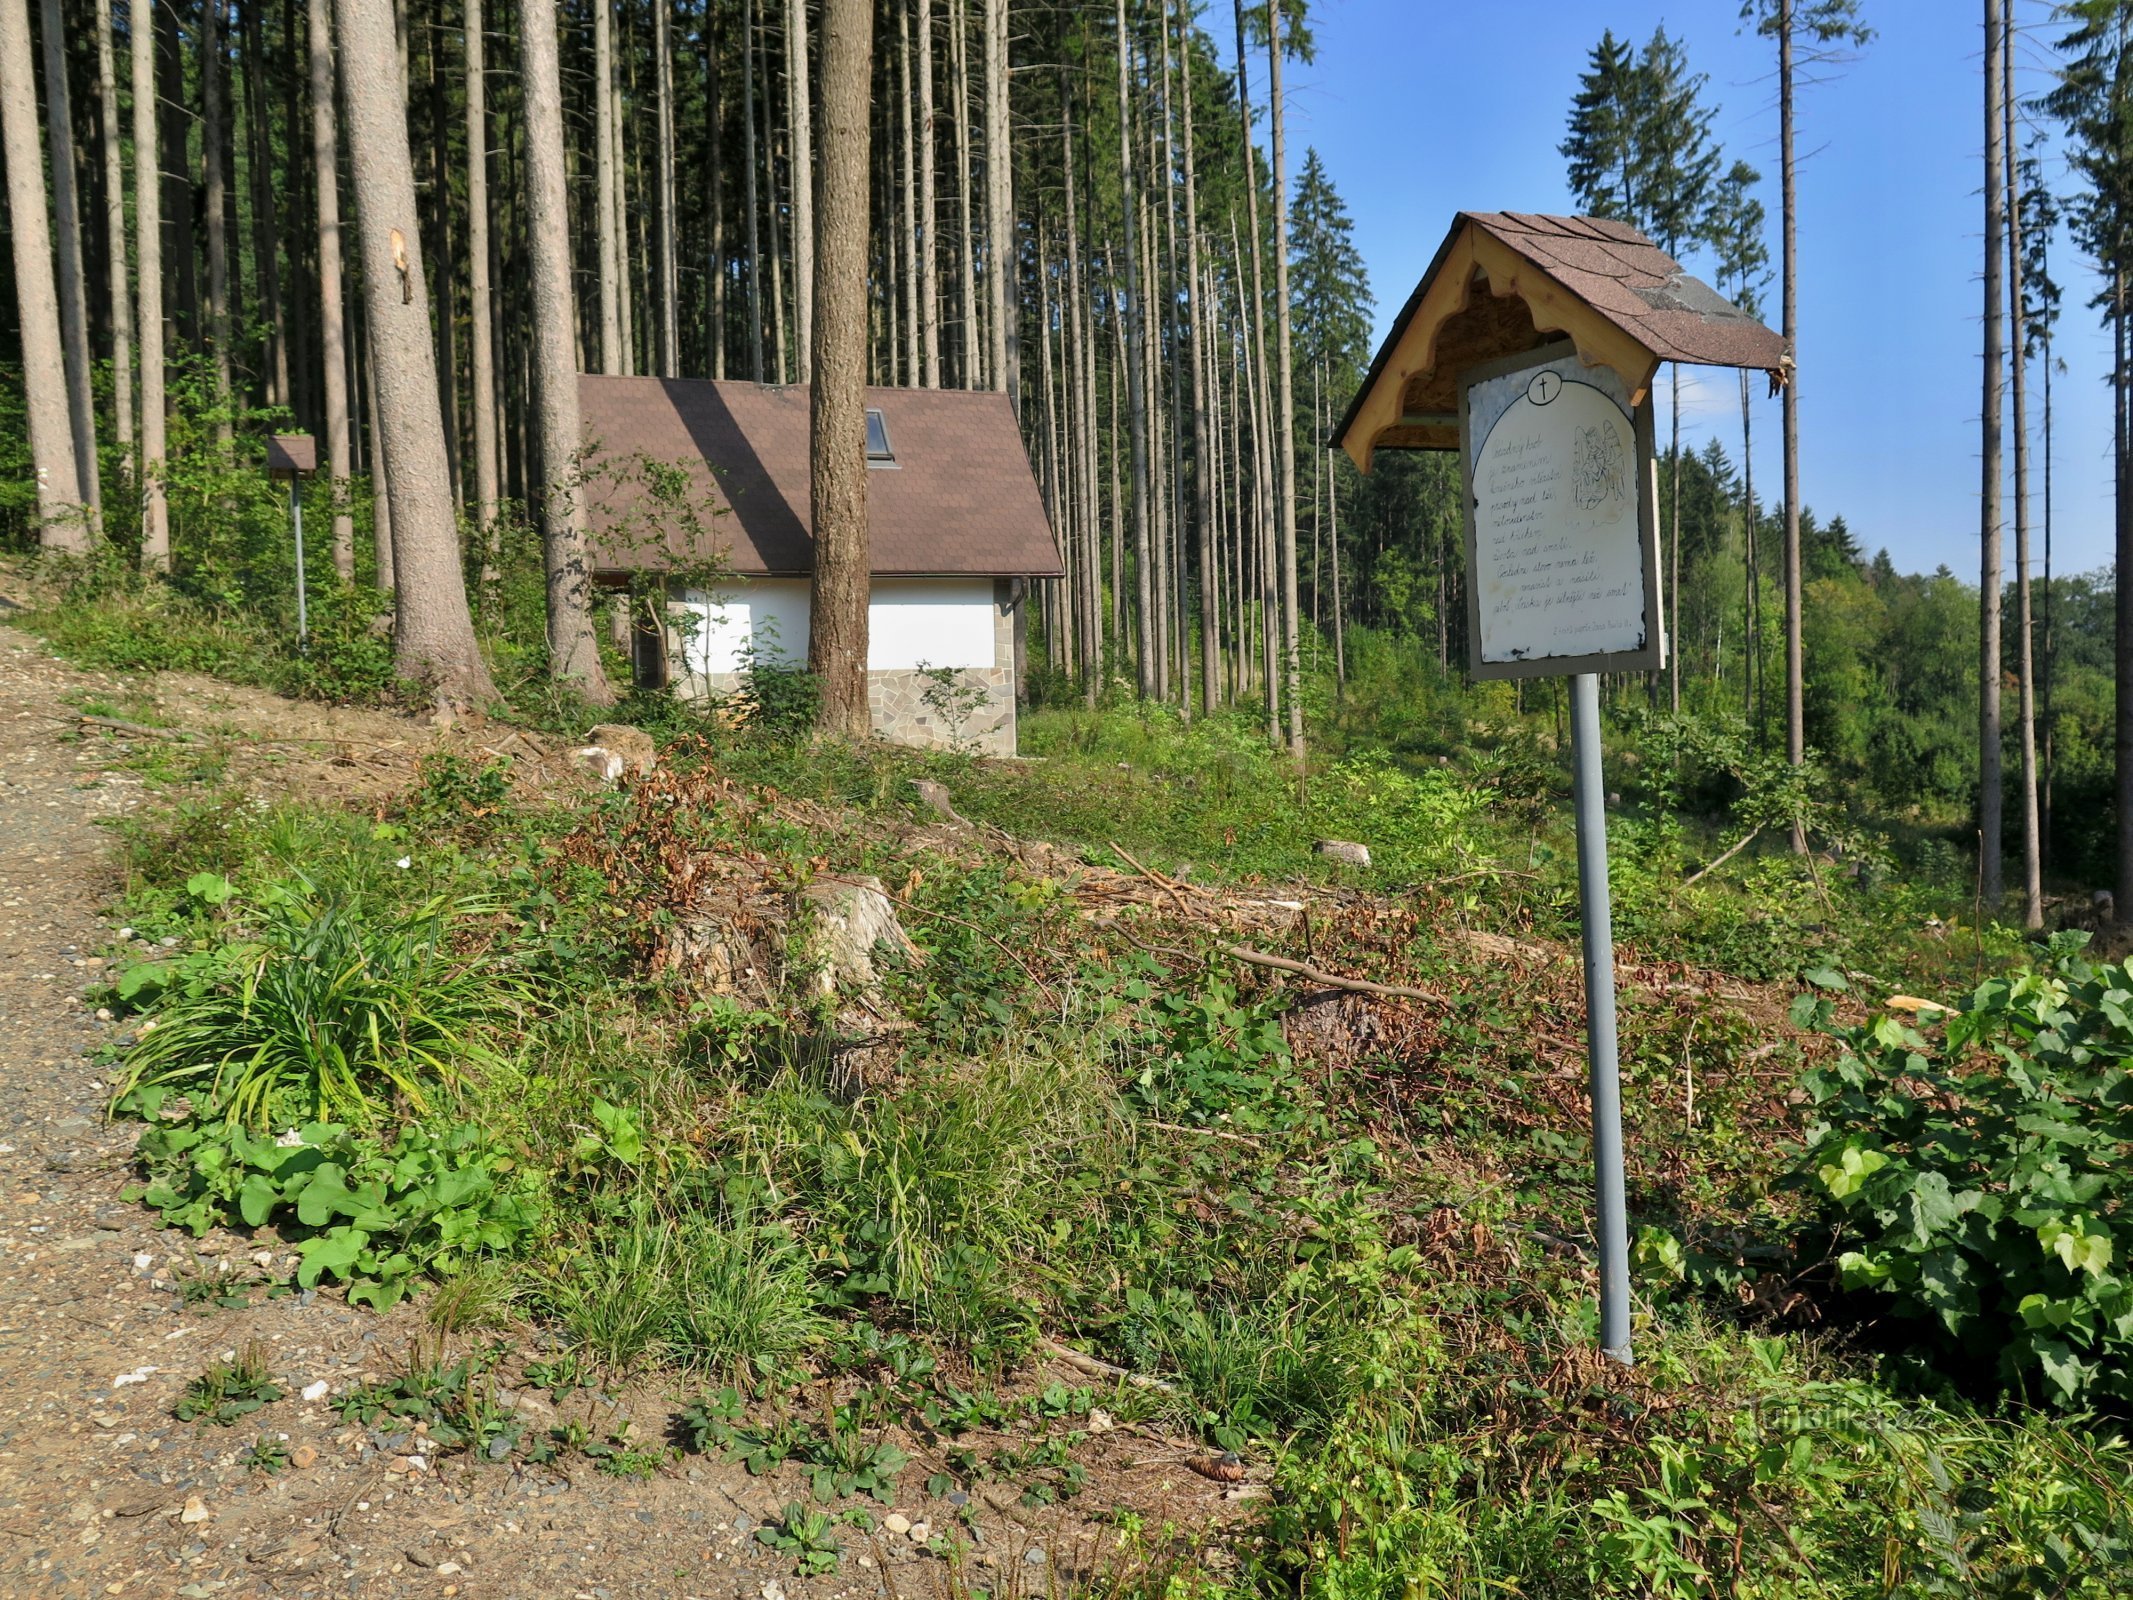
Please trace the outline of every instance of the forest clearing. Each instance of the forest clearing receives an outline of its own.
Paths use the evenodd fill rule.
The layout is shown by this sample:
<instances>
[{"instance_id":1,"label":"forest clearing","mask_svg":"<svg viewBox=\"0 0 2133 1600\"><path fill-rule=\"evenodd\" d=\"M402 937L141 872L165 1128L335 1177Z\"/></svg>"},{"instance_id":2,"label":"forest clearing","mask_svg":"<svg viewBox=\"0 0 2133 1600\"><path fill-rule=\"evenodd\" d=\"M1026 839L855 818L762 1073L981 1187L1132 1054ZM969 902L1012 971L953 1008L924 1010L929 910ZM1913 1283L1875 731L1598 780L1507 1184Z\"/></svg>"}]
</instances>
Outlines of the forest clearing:
<instances>
[{"instance_id":1,"label":"forest clearing","mask_svg":"<svg viewBox=\"0 0 2133 1600\"><path fill-rule=\"evenodd\" d=\"M1155 0L286 0L0 0L0 1441L0 1594L998 1599L2133 1596L2133 923L2133 433L2126 404L2133 0L1918 10L1892 0L1746 0L1671 32L1643 3L1506 6L1534 59L1478 70L1465 16L1433 47L1404 4ZM1431 160L1458 205L1388 232L1419 182L1343 135L1346 96L1382 131L1424 98L1455 128L1512 76L1545 114ZM1831 260L1906 270L1878 300Z\"/></svg>"}]
</instances>

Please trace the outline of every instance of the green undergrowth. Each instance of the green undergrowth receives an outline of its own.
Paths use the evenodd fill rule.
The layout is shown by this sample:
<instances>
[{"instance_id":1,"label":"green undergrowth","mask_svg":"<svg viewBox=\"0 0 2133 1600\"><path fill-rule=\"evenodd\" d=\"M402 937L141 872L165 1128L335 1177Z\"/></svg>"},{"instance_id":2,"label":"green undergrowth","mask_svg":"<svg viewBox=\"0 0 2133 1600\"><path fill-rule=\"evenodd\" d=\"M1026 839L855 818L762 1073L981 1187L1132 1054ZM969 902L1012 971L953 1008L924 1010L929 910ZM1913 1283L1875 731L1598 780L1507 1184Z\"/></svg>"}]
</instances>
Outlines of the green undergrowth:
<instances>
[{"instance_id":1,"label":"green undergrowth","mask_svg":"<svg viewBox=\"0 0 2133 1600\"><path fill-rule=\"evenodd\" d=\"M514 799L507 772L438 761L382 816L202 794L127 832L127 925L107 1002L128 1012L121 1110L145 1117L146 1197L178 1223L281 1230L309 1276L381 1305L430 1278L439 1325L537 1330L541 1378L562 1394L647 1376L678 1394L674 1441L620 1437L586 1419L533 1438L493 1407L491 1345L468 1346L363 1401L383 1415L441 1417L478 1459L544 1461L572 1451L623 1477L693 1449L773 1477L786 1508L761 1542L820 1572L870 1501L940 1500L983 1483L1092 1515L1128 1495L1091 1449L1098 1409L1238 1455L1273 1492L1210 1553L1182 1543L1132 1592L1408 1596L2115 1594L2132 1551L2121 1422L1894 1352L1841 1251L1907 1250L1899 1214L1864 1241L1804 1148L1833 1053L1738 980L1639 979L1623 988L1624 1091L1638 1283L1633 1370L1596 1356L1577 969L1543 947L1507 957L1500 937L1562 931L1566 840L1512 764L1423 768L1358 758L1315 776L1309 798L1232 728L1089 724L1063 712L1032 730L1056 759L1008 766L736 738L677 741L659 774L566 806ZM1307 989L1218 953L1234 937L1158 911L1126 917L963 837L912 846L908 777L942 775L967 815L1176 870L1278 882L1315 832L1364 835L1380 859L1302 925L1250 937L1333 969L1428 990L1437 1001L1391 1005ZM880 989L862 1006L827 1001L779 935L805 885L829 872L878 876L914 946L875 949ZM1903 950L1868 962L1877 891L1828 874L1831 951L1804 947L1791 919L1738 947L1792 953L1744 976L1812 971L1824 986L1953 977ZM1622 842L1628 937L1675 957L1719 949L1657 881L1672 844ZM1789 920L1814 890L1805 866L1764 860L1719 895ZM1078 1395L1039 1375L1057 1342L1158 1383ZM2046 1247L2092 1278L2118 1213L2094 1198ZM1980 1041L2045 1058L2070 1023ZM2086 1139L2119 1139L2078 1097L2051 1090ZM1189 774L1193 805L1158 805Z\"/></svg>"}]
</instances>

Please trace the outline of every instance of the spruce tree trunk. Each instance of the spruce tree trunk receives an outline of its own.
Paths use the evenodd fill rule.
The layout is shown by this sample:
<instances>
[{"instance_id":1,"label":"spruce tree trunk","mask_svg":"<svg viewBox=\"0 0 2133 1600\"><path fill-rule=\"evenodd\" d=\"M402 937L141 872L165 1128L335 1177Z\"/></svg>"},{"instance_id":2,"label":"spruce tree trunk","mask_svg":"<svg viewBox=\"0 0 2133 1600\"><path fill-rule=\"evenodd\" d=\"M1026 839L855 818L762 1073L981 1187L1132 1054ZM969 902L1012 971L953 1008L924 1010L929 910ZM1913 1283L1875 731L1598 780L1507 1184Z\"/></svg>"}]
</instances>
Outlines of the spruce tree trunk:
<instances>
[{"instance_id":1,"label":"spruce tree trunk","mask_svg":"<svg viewBox=\"0 0 2133 1600\"><path fill-rule=\"evenodd\" d=\"M792 213L792 252L796 358L811 363L816 238L813 189L816 178L816 152L812 129L807 0L787 0L788 150ZM870 60L872 21L868 21L866 46ZM864 155L867 129L862 121L859 134ZM866 224L862 217L860 243L863 251ZM863 386L864 366L862 331L861 376Z\"/></svg>"},{"instance_id":2,"label":"spruce tree trunk","mask_svg":"<svg viewBox=\"0 0 2133 1600\"><path fill-rule=\"evenodd\" d=\"M2038 788L2032 594L2029 561L2030 537L2028 506L2029 463L2026 389L2027 335L2024 276L2021 177L2016 136L2013 61L2013 0L2001 0L2002 136L2006 197L2010 377L2011 381L2017 617L2016 662L2018 693L2019 790L2021 809L2024 927L2033 930L2042 928L2041 841Z\"/></svg>"},{"instance_id":3,"label":"spruce tree trunk","mask_svg":"<svg viewBox=\"0 0 2133 1600\"><path fill-rule=\"evenodd\" d=\"M206 0L201 9L200 52L206 239L208 267L207 306L208 336L219 415L216 428L218 442L227 448L235 436L229 408L234 404L231 351L232 328L225 164L228 113L224 0Z\"/></svg>"},{"instance_id":4,"label":"spruce tree trunk","mask_svg":"<svg viewBox=\"0 0 2133 1600\"><path fill-rule=\"evenodd\" d=\"M1997 914L2003 892L2002 838L2003 808L2001 682L2003 561L2001 487L2002 453L2002 393L2005 359L2003 340L2003 240L2005 196L2001 53L2007 46L2000 27L2000 0L1985 0L1985 146L1984 323L1981 418L1981 587L1978 829L1980 844L1980 888L1986 915Z\"/></svg>"},{"instance_id":5,"label":"spruce tree trunk","mask_svg":"<svg viewBox=\"0 0 2133 1600\"><path fill-rule=\"evenodd\" d=\"M960 235L955 258L961 326L958 346L960 386L968 390L984 387L974 271L976 243L973 212L966 0L951 0L951 76L955 94L954 137L958 182L957 206Z\"/></svg>"},{"instance_id":6,"label":"spruce tree trunk","mask_svg":"<svg viewBox=\"0 0 2133 1600\"><path fill-rule=\"evenodd\" d=\"M170 556L165 474L166 452L165 381L161 198L163 181L158 158L155 34L151 15L144 3L128 17L133 97L134 170L140 383L139 469L141 513L141 564L144 572L168 571Z\"/></svg>"},{"instance_id":7,"label":"spruce tree trunk","mask_svg":"<svg viewBox=\"0 0 2133 1600\"><path fill-rule=\"evenodd\" d=\"M727 295L729 263L727 249L723 143L725 108L721 95L720 56L724 41L718 26L719 7L707 3L705 20L708 183L708 211L706 365L711 377L720 381L727 377L728 318Z\"/></svg>"},{"instance_id":8,"label":"spruce tree trunk","mask_svg":"<svg viewBox=\"0 0 2133 1600\"><path fill-rule=\"evenodd\" d=\"M611 701L591 620L591 587L582 496L583 438L578 397L559 61L553 0L532 0L521 16L522 83L526 124L526 193L528 246L532 284L533 387L537 422L550 675L599 705Z\"/></svg>"},{"instance_id":9,"label":"spruce tree trunk","mask_svg":"<svg viewBox=\"0 0 2133 1600\"><path fill-rule=\"evenodd\" d=\"M436 263L434 290L436 309L432 321L445 451L455 512L465 506L458 396L457 319L454 301L451 189L446 151L448 126L444 89L443 28L425 25L423 35L429 128L430 200L426 215L426 259Z\"/></svg>"},{"instance_id":10,"label":"spruce tree trunk","mask_svg":"<svg viewBox=\"0 0 2133 1600\"><path fill-rule=\"evenodd\" d=\"M387 470L395 591L395 662L401 676L427 685L442 705L457 706L487 702L496 696L468 616L444 447L404 97L389 0L336 0L337 39L344 86L363 85L345 94L367 320L374 360L373 403Z\"/></svg>"},{"instance_id":11,"label":"spruce tree trunk","mask_svg":"<svg viewBox=\"0 0 2133 1600\"><path fill-rule=\"evenodd\" d=\"M177 333L181 342L192 354L200 350L202 335L197 265L196 207L190 151L192 120L186 101L182 43L176 5L166 4L150 10L155 24L158 94L155 104L160 118L163 201L161 211L171 225L172 269L175 277Z\"/></svg>"},{"instance_id":12,"label":"spruce tree trunk","mask_svg":"<svg viewBox=\"0 0 2133 1600\"><path fill-rule=\"evenodd\" d=\"M656 264L658 276L658 369L661 377L679 377L679 349L678 266L675 151L676 128L669 0L653 0L656 85L658 100L656 166Z\"/></svg>"},{"instance_id":13,"label":"spruce tree trunk","mask_svg":"<svg viewBox=\"0 0 2133 1600\"><path fill-rule=\"evenodd\" d=\"M1142 304L1138 236L1139 190L1135 175L1131 137L1129 43L1124 0L1115 0L1115 17L1125 271L1123 329L1128 369L1125 381L1127 403L1131 477L1133 554L1135 566L1137 684L1142 699L1159 693L1157 678L1159 617L1154 606L1150 519L1148 421L1143 378L1148 359ZM1114 574L1123 600L1124 572Z\"/></svg>"},{"instance_id":14,"label":"spruce tree trunk","mask_svg":"<svg viewBox=\"0 0 2133 1600\"><path fill-rule=\"evenodd\" d=\"M500 491L493 313L490 260L488 158L489 144L482 0L464 0L468 219L470 350L476 524L482 535L485 574L493 582L493 553L490 543Z\"/></svg>"},{"instance_id":15,"label":"spruce tree trunk","mask_svg":"<svg viewBox=\"0 0 2133 1600\"><path fill-rule=\"evenodd\" d=\"M1238 94L1250 240L1251 270L1247 380L1241 395L1250 403L1254 485L1252 527L1250 542L1253 583L1259 595L1260 670L1264 681L1267 736L1272 743L1280 741L1279 686L1274 655L1272 561L1266 549L1274 540L1271 524L1273 489L1268 445L1271 423L1266 400L1267 355L1264 322L1265 295L1259 220L1255 146L1253 142L1243 0L1235 0L1234 10L1238 69Z\"/></svg>"},{"instance_id":16,"label":"spruce tree trunk","mask_svg":"<svg viewBox=\"0 0 2133 1600\"><path fill-rule=\"evenodd\" d=\"M66 26L59 0L42 0L42 27L57 268L57 283L70 424L80 487L93 537L101 504L87 304L87 285L80 219L71 99L66 70Z\"/></svg>"},{"instance_id":17,"label":"spruce tree trunk","mask_svg":"<svg viewBox=\"0 0 2133 1600\"><path fill-rule=\"evenodd\" d=\"M1797 766L1804 761L1804 697L1798 439L1797 256L1797 213L1794 120L1794 0L1778 0L1780 67L1781 217L1781 288L1783 336L1790 367L1782 398L1784 529L1782 556L1784 591L1785 670L1788 762ZM1795 853L1806 853L1805 831L1795 825L1792 842Z\"/></svg>"},{"instance_id":18,"label":"spruce tree trunk","mask_svg":"<svg viewBox=\"0 0 2133 1600\"><path fill-rule=\"evenodd\" d=\"M873 22L873 0L825 0L823 30L823 144L819 171L820 207L812 259L810 508L815 552L810 595L809 665L822 690L817 728L824 734L862 739L870 732L867 676L870 574L865 445L869 108Z\"/></svg>"},{"instance_id":19,"label":"spruce tree trunk","mask_svg":"<svg viewBox=\"0 0 2133 1600\"><path fill-rule=\"evenodd\" d=\"M1215 587L1217 565L1211 482L1211 452L1208 377L1209 354L1206 336L1197 191L1190 9L1187 0L1181 0L1178 27L1181 60L1184 193L1188 331L1192 372L1193 523L1197 533L1200 580L1201 708L1209 715L1217 709L1220 693L1220 646Z\"/></svg>"},{"instance_id":20,"label":"spruce tree trunk","mask_svg":"<svg viewBox=\"0 0 2133 1600\"><path fill-rule=\"evenodd\" d=\"M318 266L325 443L332 507L331 548L336 569L345 581L354 577L353 519L349 504L350 436L339 203L334 54L328 0L308 0L308 58L311 94L312 145L318 236Z\"/></svg>"},{"instance_id":21,"label":"spruce tree trunk","mask_svg":"<svg viewBox=\"0 0 2133 1600\"><path fill-rule=\"evenodd\" d=\"M45 184L27 0L0 0L0 138L4 138L9 230L18 306L28 432L36 483L41 543L48 550L87 551L91 541L71 417Z\"/></svg>"},{"instance_id":22,"label":"spruce tree trunk","mask_svg":"<svg viewBox=\"0 0 2133 1600\"><path fill-rule=\"evenodd\" d=\"M271 182L273 140L264 87L265 48L259 6L239 8L250 201L252 208L252 239L254 282L259 296L266 337L265 362L265 399L270 406L291 406L286 324L281 291L278 232Z\"/></svg>"},{"instance_id":23,"label":"spruce tree trunk","mask_svg":"<svg viewBox=\"0 0 2133 1600\"><path fill-rule=\"evenodd\" d=\"M765 376L761 295L762 261L759 238L758 163L755 83L757 68L755 40L757 0L745 0L743 56L744 68L744 113L746 240L748 267L748 349L752 381L761 384Z\"/></svg>"},{"instance_id":24,"label":"spruce tree trunk","mask_svg":"<svg viewBox=\"0 0 2133 1600\"><path fill-rule=\"evenodd\" d=\"M1019 374L1014 370L1017 360L1019 300L1017 277L1017 247L1012 195L1013 153L1010 138L1009 69L1007 27L1008 0L985 0L984 40L985 160L988 205L987 254L990 319L989 374L993 390L1007 392L1019 409Z\"/></svg>"},{"instance_id":25,"label":"spruce tree trunk","mask_svg":"<svg viewBox=\"0 0 2133 1600\"><path fill-rule=\"evenodd\" d=\"M2114 671L2115 675L2115 793L2117 817L2117 853L2116 916L2120 927L2133 926L2133 583L2115 583ZM2115 571L2133 573L2133 459L2129 459L2128 387L2133 378L2128 368L2128 284L2123 264L2113 272L2111 301L2114 348Z\"/></svg>"},{"instance_id":26,"label":"spruce tree trunk","mask_svg":"<svg viewBox=\"0 0 2133 1600\"><path fill-rule=\"evenodd\" d=\"M599 360L601 373L613 375L624 372L620 303L622 248L618 232L616 128L614 118L614 57L612 33L612 0L592 0L594 47L593 119L595 135L595 211L599 297Z\"/></svg>"},{"instance_id":27,"label":"spruce tree trunk","mask_svg":"<svg viewBox=\"0 0 2133 1600\"><path fill-rule=\"evenodd\" d=\"M1283 670L1289 752L1300 772L1306 763L1306 750L1300 682L1300 644L1292 351L1292 318L1288 272L1288 211L1282 83L1282 5L1276 0L1269 7L1269 54L1276 339L1274 402L1278 478L1276 490L1280 538Z\"/></svg>"},{"instance_id":28,"label":"spruce tree trunk","mask_svg":"<svg viewBox=\"0 0 2133 1600\"><path fill-rule=\"evenodd\" d=\"M905 359L904 381L914 387L923 385L922 315L920 309L920 233L917 194L917 140L914 130L914 58L911 11L908 1L901 10L902 46L900 61L902 88L900 101L902 144L902 222Z\"/></svg>"},{"instance_id":29,"label":"spruce tree trunk","mask_svg":"<svg viewBox=\"0 0 2133 1600\"><path fill-rule=\"evenodd\" d=\"M918 219L920 319L923 387L936 388L941 385L939 279L938 275L935 113L932 62L933 53L931 0L916 0L915 51L917 82Z\"/></svg>"},{"instance_id":30,"label":"spruce tree trunk","mask_svg":"<svg viewBox=\"0 0 2133 1600\"><path fill-rule=\"evenodd\" d=\"M106 255L112 335L112 382L114 398L114 433L120 452L119 468L123 476L133 474L134 418L133 371L133 304L128 269L122 124L116 72L111 0L96 0L95 12Z\"/></svg>"}]
</instances>

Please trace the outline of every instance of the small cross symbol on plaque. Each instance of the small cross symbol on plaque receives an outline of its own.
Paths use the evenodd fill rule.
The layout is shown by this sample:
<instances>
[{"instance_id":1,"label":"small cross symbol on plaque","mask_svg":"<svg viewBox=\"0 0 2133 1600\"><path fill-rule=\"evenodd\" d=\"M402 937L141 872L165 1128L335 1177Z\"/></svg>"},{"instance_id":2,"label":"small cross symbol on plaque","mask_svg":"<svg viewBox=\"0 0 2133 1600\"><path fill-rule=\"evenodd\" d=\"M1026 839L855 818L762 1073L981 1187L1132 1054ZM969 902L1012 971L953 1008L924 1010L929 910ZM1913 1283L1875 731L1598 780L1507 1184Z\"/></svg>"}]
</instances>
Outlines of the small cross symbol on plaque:
<instances>
[{"instance_id":1,"label":"small cross symbol on plaque","mask_svg":"<svg viewBox=\"0 0 2133 1600\"><path fill-rule=\"evenodd\" d=\"M1533 377L1528 393L1534 404L1544 406L1551 402L1559 392L1563 379L1554 371L1542 371Z\"/></svg>"}]
</instances>

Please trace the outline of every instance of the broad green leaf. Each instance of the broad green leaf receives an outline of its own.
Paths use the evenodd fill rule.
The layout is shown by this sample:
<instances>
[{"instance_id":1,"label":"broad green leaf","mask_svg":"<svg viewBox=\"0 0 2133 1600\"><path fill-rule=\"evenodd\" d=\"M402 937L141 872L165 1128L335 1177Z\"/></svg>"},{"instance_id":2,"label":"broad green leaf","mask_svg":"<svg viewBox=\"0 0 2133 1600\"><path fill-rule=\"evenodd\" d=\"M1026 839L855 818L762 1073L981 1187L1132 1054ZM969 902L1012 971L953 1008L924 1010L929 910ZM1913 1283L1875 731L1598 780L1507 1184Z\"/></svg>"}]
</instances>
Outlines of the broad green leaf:
<instances>
[{"instance_id":1,"label":"broad green leaf","mask_svg":"<svg viewBox=\"0 0 2133 1600\"><path fill-rule=\"evenodd\" d=\"M323 1272L344 1276L354 1267L369 1243L369 1236L353 1227L338 1227L303 1241L298 1247L301 1260L297 1275L299 1283L306 1288L314 1286Z\"/></svg>"},{"instance_id":2,"label":"broad green leaf","mask_svg":"<svg viewBox=\"0 0 2133 1600\"><path fill-rule=\"evenodd\" d=\"M194 875L187 881L186 890L189 895L207 905L218 906L233 898L236 893L235 886L219 874L204 871Z\"/></svg>"},{"instance_id":3,"label":"broad green leaf","mask_svg":"<svg viewBox=\"0 0 2133 1600\"><path fill-rule=\"evenodd\" d=\"M238 1193L239 1212L246 1224L255 1228L263 1225L282 1198L280 1187L267 1174L255 1172L246 1178Z\"/></svg>"}]
</instances>

